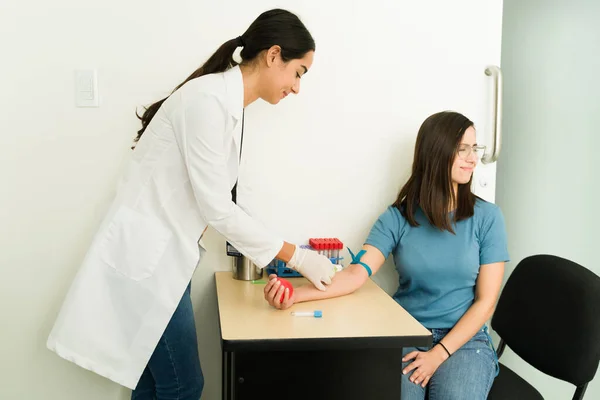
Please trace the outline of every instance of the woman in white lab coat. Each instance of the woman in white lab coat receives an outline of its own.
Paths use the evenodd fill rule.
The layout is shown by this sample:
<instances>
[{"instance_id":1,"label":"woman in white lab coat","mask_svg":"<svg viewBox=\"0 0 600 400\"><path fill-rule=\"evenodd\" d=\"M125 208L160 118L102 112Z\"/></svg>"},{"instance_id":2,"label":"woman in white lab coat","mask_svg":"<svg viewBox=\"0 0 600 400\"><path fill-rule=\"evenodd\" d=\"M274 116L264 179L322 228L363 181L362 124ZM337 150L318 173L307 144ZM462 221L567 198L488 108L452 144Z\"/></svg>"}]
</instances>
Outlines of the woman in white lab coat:
<instances>
[{"instance_id":1,"label":"woman in white lab coat","mask_svg":"<svg viewBox=\"0 0 600 400\"><path fill-rule=\"evenodd\" d=\"M286 262L323 291L334 273L333 264L325 257L293 245L270 233L232 201L231 191L237 181L244 107L260 98L274 105L289 94L299 93L301 77L311 68L315 47L314 40L299 18L286 10L270 10L260 15L242 35L225 43L168 97L148 107L141 117L142 122L132 160L121 182L115 199L97 232L67 296L48 340L48 347L64 358L134 390L132 399L165 399L196 400L200 397L204 382L199 360L194 321L189 292L190 279L205 250L197 243L209 224L219 232L238 250L262 268L276 257ZM242 61L239 65L231 59L239 47Z\"/></svg>"}]
</instances>

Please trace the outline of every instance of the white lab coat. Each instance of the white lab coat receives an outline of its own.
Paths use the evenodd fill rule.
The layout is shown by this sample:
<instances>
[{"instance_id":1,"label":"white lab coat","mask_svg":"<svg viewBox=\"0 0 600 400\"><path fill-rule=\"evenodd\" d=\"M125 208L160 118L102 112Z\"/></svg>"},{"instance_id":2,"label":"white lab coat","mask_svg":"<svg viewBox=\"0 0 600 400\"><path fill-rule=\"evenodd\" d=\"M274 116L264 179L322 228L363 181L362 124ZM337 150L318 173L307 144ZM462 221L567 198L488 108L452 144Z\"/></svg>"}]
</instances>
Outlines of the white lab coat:
<instances>
[{"instance_id":1,"label":"white lab coat","mask_svg":"<svg viewBox=\"0 0 600 400\"><path fill-rule=\"evenodd\" d=\"M204 251L198 242L206 227L210 225L226 237L239 250L263 268L273 259L284 243L280 238L271 234L231 201L231 190L237 178L244 93L240 67L235 67L224 73L209 75L190 81L167 99L154 117L137 145L127 170L119 186L116 197L95 236L69 291L46 345L62 357L133 390L180 300Z\"/></svg>"}]
</instances>

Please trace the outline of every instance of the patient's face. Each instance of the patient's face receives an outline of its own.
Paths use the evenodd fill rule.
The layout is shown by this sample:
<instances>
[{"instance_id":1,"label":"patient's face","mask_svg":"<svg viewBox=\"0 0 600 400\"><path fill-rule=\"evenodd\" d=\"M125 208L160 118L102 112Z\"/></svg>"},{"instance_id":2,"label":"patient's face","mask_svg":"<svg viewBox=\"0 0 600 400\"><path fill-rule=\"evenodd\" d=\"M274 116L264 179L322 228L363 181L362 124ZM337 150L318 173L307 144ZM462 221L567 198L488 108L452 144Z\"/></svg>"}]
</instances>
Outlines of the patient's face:
<instances>
[{"instance_id":1,"label":"patient's face","mask_svg":"<svg viewBox=\"0 0 600 400\"><path fill-rule=\"evenodd\" d=\"M476 139L476 133L474 127L469 127L465 132L462 138L457 151L452 168L451 175L453 183L458 184L467 184L471 179L474 170L477 164L479 157L476 151L473 147L477 146Z\"/></svg>"}]
</instances>

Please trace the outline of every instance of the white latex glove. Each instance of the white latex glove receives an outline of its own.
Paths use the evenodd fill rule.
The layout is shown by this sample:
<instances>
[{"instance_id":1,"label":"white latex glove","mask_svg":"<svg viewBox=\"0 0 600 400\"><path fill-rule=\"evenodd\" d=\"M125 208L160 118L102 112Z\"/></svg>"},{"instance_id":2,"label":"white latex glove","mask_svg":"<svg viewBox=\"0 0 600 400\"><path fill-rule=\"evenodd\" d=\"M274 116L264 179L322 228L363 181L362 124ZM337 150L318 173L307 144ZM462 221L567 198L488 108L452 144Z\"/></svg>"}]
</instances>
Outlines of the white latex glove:
<instances>
[{"instance_id":1,"label":"white latex glove","mask_svg":"<svg viewBox=\"0 0 600 400\"><path fill-rule=\"evenodd\" d=\"M326 256L318 254L316 251L301 248L297 245L295 251L287 265L301 274L313 284L318 290L325 291L326 289L323 283L327 284L331 284L331 279L335 274L336 270L334 265Z\"/></svg>"}]
</instances>

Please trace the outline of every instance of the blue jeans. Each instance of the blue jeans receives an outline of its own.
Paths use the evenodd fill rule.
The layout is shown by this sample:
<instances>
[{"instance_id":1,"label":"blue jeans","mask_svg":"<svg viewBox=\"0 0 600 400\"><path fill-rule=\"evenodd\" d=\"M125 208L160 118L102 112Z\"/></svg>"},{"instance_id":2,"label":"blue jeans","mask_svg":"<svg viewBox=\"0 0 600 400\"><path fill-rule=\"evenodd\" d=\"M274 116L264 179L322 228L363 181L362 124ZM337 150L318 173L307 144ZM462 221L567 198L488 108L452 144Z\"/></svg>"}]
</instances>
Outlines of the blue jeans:
<instances>
[{"instance_id":1,"label":"blue jeans","mask_svg":"<svg viewBox=\"0 0 600 400\"><path fill-rule=\"evenodd\" d=\"M498 363L496 354L486 328L476 334L440 366L433 375L425 389L409 380L412 371L402 377L401 400L424 400L428 391L428 400L485 400L491 387L498 370ZM432 329L434 346L448 333L450 329ZM403 356L415 350L426 351L431 348L418 348L412 347L403 349ZM410 364L410 362L403 362L403 368Z\"/></svg>"},{"instance_id":2,"label":"blue jeans","mask_svg":"<svg viewBox=\"0 0 600 400\"><path fill-rule=\"evenodd\" d=\"M197 343L197 336L190 294L190 286L188 286L181 300L151 357L132 395L132 400L200 400L204 384L204 379L200 364Z\"/></svg>"}]
</instances>

